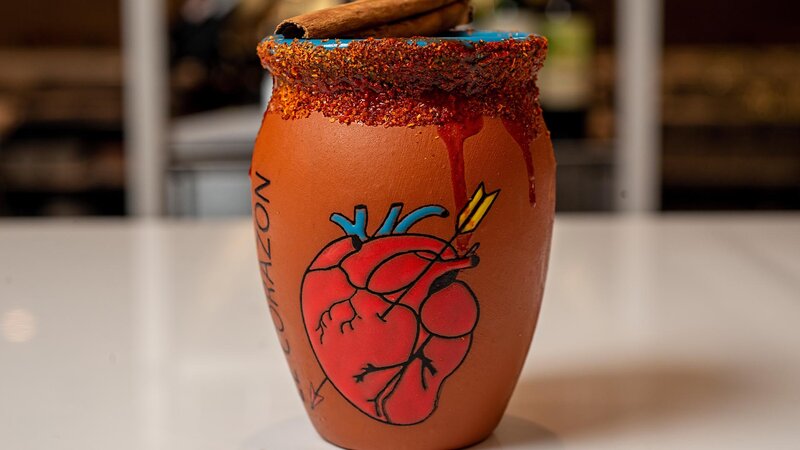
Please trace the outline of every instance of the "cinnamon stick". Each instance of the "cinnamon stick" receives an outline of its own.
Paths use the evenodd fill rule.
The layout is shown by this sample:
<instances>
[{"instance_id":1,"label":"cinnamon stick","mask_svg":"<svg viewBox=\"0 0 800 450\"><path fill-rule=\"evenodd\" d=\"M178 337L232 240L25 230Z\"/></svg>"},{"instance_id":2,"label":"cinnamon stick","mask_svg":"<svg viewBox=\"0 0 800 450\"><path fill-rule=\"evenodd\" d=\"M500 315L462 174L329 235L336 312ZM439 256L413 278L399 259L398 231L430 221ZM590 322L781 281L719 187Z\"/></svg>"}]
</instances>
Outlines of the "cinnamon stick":
<instances>
[{"instance_id":1,"label":"cinnamon stick","mask_svg":"<svg viewBox=\"0 0 800 450\"><path fill-rule=\"evenodd\" d=\"M313 12L288 19L279 24L275 32L287 38L325 38L348 37L368 37L429 35L438 33L469 21L471 15L468 0L362 0Z\"/></svg>"},{"instance_id":2,"label":"cinnamon stick","mask_svg":"<svg viewBox=\"0 0 800 450\"><path fill-rule=\"evenodd\" d=\"M423 36L432 36L460 25L469 23L472 19L472 9L467 0L463 0L411 18L368 29L360 30L352 33L352 37L400 37Z\"/></svg>"}]
</instances>

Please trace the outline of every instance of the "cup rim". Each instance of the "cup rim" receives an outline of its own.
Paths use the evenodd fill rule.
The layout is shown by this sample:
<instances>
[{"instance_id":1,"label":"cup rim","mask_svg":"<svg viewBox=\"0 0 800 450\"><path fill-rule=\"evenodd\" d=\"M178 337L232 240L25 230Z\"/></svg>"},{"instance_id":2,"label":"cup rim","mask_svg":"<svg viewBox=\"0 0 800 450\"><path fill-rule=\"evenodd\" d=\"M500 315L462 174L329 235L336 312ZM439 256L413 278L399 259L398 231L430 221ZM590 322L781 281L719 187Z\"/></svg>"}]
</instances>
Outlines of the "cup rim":
<instances>
[{"instance_id":1,"label":"cup rim","mask_svg":"<svg viewBox=\"0 0 800 450\"><path fill-rule=\"evenodd\" d=\"M454 31L431 37L419 37L407 38L409 43L414 43L418 45L423 46L430 42L447 41L457 41L466 43L491 42L498 42L510 39L515 40L524 40L531 36L540 36L532 33L500 31L478 30L466 30L464 31ZM265 39L272 39L279 44L290 44L294 42L303 43L309 43L327 49L333 49L346 47L352 42L364 41L371 38L337 38L321 39L315 38L311 39L307 38L286 38L281 35L273 35ZM405 38L373 38L376 39L407 39Z\"/></svg>"}]
</instances>

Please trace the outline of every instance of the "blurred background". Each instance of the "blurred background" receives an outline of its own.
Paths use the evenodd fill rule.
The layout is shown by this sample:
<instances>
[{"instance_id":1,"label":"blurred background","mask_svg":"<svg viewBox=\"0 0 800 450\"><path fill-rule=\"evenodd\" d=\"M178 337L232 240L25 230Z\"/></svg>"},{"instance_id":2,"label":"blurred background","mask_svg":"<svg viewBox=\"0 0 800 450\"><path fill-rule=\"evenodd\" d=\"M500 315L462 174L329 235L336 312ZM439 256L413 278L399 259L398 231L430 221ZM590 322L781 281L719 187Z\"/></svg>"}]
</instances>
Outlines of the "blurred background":
<instances>
[{"instance_id":1,"label":"blurred background","mask_svg":"<svg viewBox=\"0 0 800 450\"><path fill-rule=\"evenodd\" d=\"M74 216L165 215L189 217L235 216L249 214L247 167L269 82L255 54L256 43L284 17L332 5L334 1L262 0L28 0L24 2L0 1L0 216ZM800 209L800 20L800 5L790 0L755 2L747 0L476 0L476 27L541 33L551 39L550 55L541 77L542 101L559 162L559 209L563 211L598 211L781 210Z\"/></svg>"}]
</instances>

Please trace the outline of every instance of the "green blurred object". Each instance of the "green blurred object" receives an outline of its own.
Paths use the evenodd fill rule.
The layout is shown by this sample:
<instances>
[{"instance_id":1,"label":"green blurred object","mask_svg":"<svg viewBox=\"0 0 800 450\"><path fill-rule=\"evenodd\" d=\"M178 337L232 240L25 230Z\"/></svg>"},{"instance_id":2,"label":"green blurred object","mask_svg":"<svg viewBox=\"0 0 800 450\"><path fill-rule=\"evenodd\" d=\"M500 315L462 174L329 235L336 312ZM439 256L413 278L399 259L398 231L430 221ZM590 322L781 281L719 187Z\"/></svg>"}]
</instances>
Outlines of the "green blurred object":
<instances>
[{"instance_id":1,"label":"green blurred object","mask_svg":"<svg viewBox=\"0 0 800 450\"><path fill-rule=\"evenodd\" d=\"M549 47L547 63L540 74L541 100L544 107L554 111L586 110L591 100L592 76L592 60L594 52L594 25L586 10L580 7L578 2L562 0L551 0L546 6L539 32L549 39Z\"/></svg>"}]
</instances>

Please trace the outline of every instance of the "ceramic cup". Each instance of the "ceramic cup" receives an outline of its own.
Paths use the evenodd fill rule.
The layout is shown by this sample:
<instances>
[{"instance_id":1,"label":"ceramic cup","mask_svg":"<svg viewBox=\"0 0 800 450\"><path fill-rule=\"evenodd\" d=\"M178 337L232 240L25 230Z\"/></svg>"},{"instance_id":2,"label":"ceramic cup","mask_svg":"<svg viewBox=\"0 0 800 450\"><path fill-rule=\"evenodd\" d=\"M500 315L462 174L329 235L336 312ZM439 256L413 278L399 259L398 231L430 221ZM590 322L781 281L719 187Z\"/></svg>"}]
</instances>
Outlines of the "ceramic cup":
<instances>
[{"instance_id":1,"label":"ceramic cup","mask_svg":"<svg viewBox=\"0 0 800 450\"><path fill-rule=\"evenodd\" d=\"M321 437L341 447L359 449L440 449L465 447L486 438L500 421L526 357L538 318L547 268L555 201L555 163L549 135L542 120L535 79L546 52L545 38L511 33L470 32L426 39L294 40L267 38L258 48L263 63L272 73L276 84L256 142L251 168L253 212L260 272L268 305L301 400Z\"/></svg>"}]
</instances>

